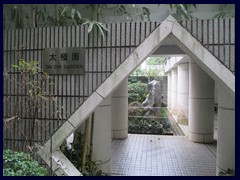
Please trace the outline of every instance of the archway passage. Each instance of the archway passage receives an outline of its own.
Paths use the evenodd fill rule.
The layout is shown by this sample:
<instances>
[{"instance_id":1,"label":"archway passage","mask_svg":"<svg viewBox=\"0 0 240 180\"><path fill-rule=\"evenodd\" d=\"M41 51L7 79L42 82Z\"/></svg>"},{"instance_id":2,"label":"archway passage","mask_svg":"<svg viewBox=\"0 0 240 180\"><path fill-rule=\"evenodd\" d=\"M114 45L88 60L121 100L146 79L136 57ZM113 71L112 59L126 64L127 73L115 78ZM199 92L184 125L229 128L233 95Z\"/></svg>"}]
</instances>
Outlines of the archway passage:
<instances>
[{"instance_id":1,"label":"archway passage","mask_svg":"<svg viewBox=\"0 0 240 180\"><path fill-rule=\"evenodd\" d=\"M75 131L98 106L109 95L119 86L121 82L149 56L154 52L169 38L177 44L186 54L195 59L196 63L203 69L230 94L231 98L235 96L235 77L233 73L234 69L231 65L234 58L229 58L228 63L219 61L220 56L217 58L208 51L212 48L207 43L208 49L203 45L205 40L203 34L205 28L204 21L199 21L202 26L202 30L201 33L197 33L196 37L202 33L202 41L199 42L199 38L195 38L192 34L194 34L192 28L189 32L176 21L171 15L158 26L156 23L151 24L150 30L145 29L145 33L140 30L142 26L141 23L137 23L139 26L139 34L145 34L140 38L135 38L133 44L130 34L128 39L121 33L125 40L130 40L129 46L129 52L123 51L116 47L121 47L123 41L116 41L118 31L133 32L133 29L128 26L124 26L125 28L120 24L115 24L110 26L111 30L115 29L115 41L111 38L107 38L107 45L102 41L94 41L93 43L100 47L106 45L105 49L107 54L109 53L108 61L113 57L116 52L120 53L120 57L115 63L115 68L108 70L108 64L112 64L112 62L104 62L100 61L94 65L95 61L91 63L96 67L95 72L93 66L88 66L88 71L93 72L84 77L80 77L79 81L82 83L82 88L89 84L90 80L96 80L95 86L90 89L87 89L83 88L83 99L76 103L80 106L70 110L68 115L64 114L66 121L58 128L57 126L55 133L51 135L43 147L39 148L39 153L42 158L48 165L52 164L53 171L54 170L58 169L57 174L74 175L79 175L78 171L65 157L58 149L58 148L71 133ZM77 38L82 40L74 42L75 46L86 45L87 43L89 53L93 46L89 46L89 39L85 38L86 27L81 29L72 27L67 29L65 28L61 29L55 28L47 28L22 31L15 31L24 38L18 38L18 42L10 43L4 42L5 51L12 51L17 43L19 46L22 42L26 41L28 51L33 44L35 49L42 52L43 48L56 46L60 47L69 46L69 42L64 40L60 41L54 36L49 36L56 32L60 34L65 34L67 40L66 32L74 32L80 31L84 34ZM33 41L35 37L39 38L43 33L45 38L41 45ZM4 36L12 40L15 32L8 31ZM115 43L115 53L112 53L112 48L107 46L109 40L111 40L110 44ZM106 72L98 74L98 67L104 67L106 66ZM71 82L71 77L64 77L66 81ZM233 45L231 41L229 46L234 46L234 37L233 36ZM91 60L91 54L90 52L87 57ZM27 39L28 35L30 35L31 39ZM41 53L37 53L37 57L41 55ZM9 62L5 61L5 62L9 67ZM235 28L230 28L232 32ZM213 34L216 32L206 32ZM68 90L66 82L66 92ZM60 165L64 163L64 167ZM234 50L234 48L230 48L229 49ZM7 57L11 55L6 54ZM65 89L62 89L63 93ZM156 29L152 31L155 27Z\"/></svg>"},{"instance_id":2,"label":"archway passage","mask_svg":"<svg viewBox=\"0 0 240 180\"><path fill-rule=\"evenodd\" d=\"M235 77L233 73L227 68L215 57L199 42L170 15L166 20L162 22L160 26L153 31L132 53L126 60L122 62L114 72L98 87L95 91L68 119L55 133L47 143L40 149L39 153L46 162L50 162L47 157L51 154L50 148L54 152L58 152L57 149L62 143L73 131L77 129L82 122L94 111L96 107L114 91L127 76L131 73L150 55L159 48L164 41L168 38L172 39L175 43L191 57L193 57L198 64L233 97L235 94Z\"/></svg>"}]
</instances>

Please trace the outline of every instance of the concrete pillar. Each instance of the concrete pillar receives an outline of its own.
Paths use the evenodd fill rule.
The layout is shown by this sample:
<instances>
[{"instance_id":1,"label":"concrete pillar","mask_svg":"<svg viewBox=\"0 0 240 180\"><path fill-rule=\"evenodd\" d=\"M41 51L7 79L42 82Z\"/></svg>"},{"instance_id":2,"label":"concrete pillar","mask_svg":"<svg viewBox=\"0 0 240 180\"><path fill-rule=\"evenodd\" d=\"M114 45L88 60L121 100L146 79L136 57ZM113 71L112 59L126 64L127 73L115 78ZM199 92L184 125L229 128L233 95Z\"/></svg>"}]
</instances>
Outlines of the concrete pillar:
<instances>
[{"instance_id":1,"label":"concrete pillar","mask_svg":"<svg viewBox=\"0 0 240 180\"><path fill-rule=\"evenodd\" d=\"M235 169L235 99L229 95L227 91L220 86L218 86L218 130L217 151L217 176L221 171L229 169L228 168L236 170Z\"/></svg>"},{"instance_id":2,"label":"concrete pillar","mask_svg":"<svg viewBox=\"0 0 240 180\"><path fill-rule=\"evenodd\" d=\"M188 124L188 113L189 95L189 64L187 61L186 63L178 64L178 83L177 87L178 87L177 93L178 91L177 98L177 104L178 110L177 119L178 123L183 124Z\"/></svg>"},{"instance_id":3,"label":"concrete pillar","mask_svg":"<svg viewBox=\"0 0 240 180\"><path fill-rule=\"evenodd\" d=\"M96 161L100 160L101 161L97 163L99 168L104 172L110 174L111 172L110 168L111 152L111 98L106 98L96 109L95 113L94 128L93 149L93 160Z\"/></svg>"},{"instance_id":4,"label":"concrete pillar","mask_svg":"<svg viewBox=\"0 0 240 180\"><path fill-rule=\"evenodd\" d=\"M118 88L118 89L115 90L112 95L112 138L115 139L122 139L127 138L128 134L128 79L125 79Z\"/></svg>"},{"instance_id":5,"label":"concrete pillar","mask_svg":"<svg viewBox=\"0 0 240 180\"><path fill-rule=\"evenodd\" d=\"M177 92L178 88L177 90L178 82L178 75L177 68L173 68L171 71L171 91L172 89L171 94L171 113L175 115L177 115Z\"/></svg>"},{"instance_id":6,"label":"concrete pillar","mask_svg":"<svg viewBox=\"0 0 240 180\"><path fill-rule=\"evenodd\" d=\"M205 143L210 143L213 141L214 133L214 80L202 69L193 61L191 61L190 64L190 71L189 76L190 74L189 89L189 140L196 142Z\"/></svg>"},{"instance_id":7,"label":"concrete pillar","mask_svg":"<svg viewBox=\"0 0 240 180\"><path fill-rule=\"evenodd\" d=\"M168 76L166 77L168 77L167 82L167 107L170 112L171 109L171 92L172 94L171 90L172 92L171 87L171 72L168 72Z\"/></svg>"}]
</instances>

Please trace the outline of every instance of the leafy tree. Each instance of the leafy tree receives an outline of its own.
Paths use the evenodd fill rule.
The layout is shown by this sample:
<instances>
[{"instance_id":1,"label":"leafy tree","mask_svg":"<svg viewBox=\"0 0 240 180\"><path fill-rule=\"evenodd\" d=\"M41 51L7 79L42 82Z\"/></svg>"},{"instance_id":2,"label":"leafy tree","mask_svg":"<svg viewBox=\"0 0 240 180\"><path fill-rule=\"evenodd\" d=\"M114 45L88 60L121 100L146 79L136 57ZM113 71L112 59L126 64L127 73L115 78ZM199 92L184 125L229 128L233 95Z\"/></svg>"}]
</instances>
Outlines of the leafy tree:
<instances>
[{"instance_id":1,"label":"leafy tree","mask_svg":"<svg viewBox=\"0 0 240 180\"><path fill-rule=\"evenodd\" d=\"M128 103L135 102L133 101L143 102L145 99L147 95L147 84L139 82L135 82L137 83L132 83L128 85Z\"/></svg>"},{"instance_id":2,"label":"leafy tree","mask_svg":"<svg viewBox=\"0 0 240 180\"><path fill-rule=\"evenodd\" d=\"M5 4L3 7L4 28L7 29L14 27L15 28L36 27L43 26L47 26L78 25L87 22L99 22L102 15L105 10L110 10L114 16L119 15L128 16L126 17L132 21L131 12L137 9L138 13L142 20L147 19L149 22L151 13L149 8L145 7L138 7L134 4L93 4L63 5L55 4L55 5L23 4ZM184 4L169 4L169 6L173 11L175 8L177 13L182 13L186 17L191 17L188 12L192 4L182 5ZM90 11L90 17L82 17L81 11ZM47 8L53 9L53 11L48 12ZM103 29L102 28L98 26L98 28Z\"/></svg>"},{"instance_id":3,"label":"leafy tree","mask_svg":"<svg viewBox=\"0 0 240 180\"><path fill-rule=\"evenodd\" d=\"M214 19L227 18L231 18L235 17L235 8L234 4L223 4L221 8L220 7L220 12L219 12L215 15L213 17Z\"/></svg>"},{"instance_id":4,"label":"leafy tree","mask_svg":"<svg viewBox=\"0 0 240 180\"><path fill-rule=\"evenodd\" d=\"M191 11L190 11L192 7L196 8L196 4L169 4L169 8L170 6L171 10L175 10L177 14L179 14L185 18L187 20L194 19L194 16L191 15Z\"/></svg>"},{"instance_id":5,"label":"leafy tree","mask_svg":"<svg viewBox=\"0 0 240 180\"><path fill-rule=\"evenodd\" d=\"M45 26L58 26L73 25L88 24L89 27L87 32L91 32L94 26L95 26L99 29L102 36L104 37L104 34L107 30L103 23L97 21L98 17L98 13L101 5L90 4L91 10L91 20L82 17L81 12L72 6L74 5L61 5L55 4L54 7L55 14L49 14L53 12L47 11L47 5L30 5L14 4L16 5L9 4L5 4L3 10L4 8L3 15L4 25L4 29L8 29L15 28L17 29L22 28L31 28ZM52 5L48 5L48 9ZM97 11L97 15L95 15L96 13Z\"/></svg>"},{"instance_id":6,"label":"leafy tree","mask_svg":"<svg viewBox=\"0 0 240 180\"><path fill-rule=\"evenodd\" d=\"M52 84L50 76L40 70L38 61L33 60L27 61L21 58L17 64L12 64L11 69L4 71L3 77L6 82L10 84L15 84L17 85L16 89L18 93L24 95L25 99L24 98L25 106L25 110L21 112L20 108L23 104L23 100L16 101L12 105L10 96L4 96L4 106L6 109L6 111L12 107L11 115L10 113L10 118L3 118L4 126L4 131L7 130L11 132L18 130L21 134L23 136L23 140L25 140L24 146L26 145L29 151L32 151L34 140L35 142L35 137L38 124L38 114L42 108L42 103L47 102L54 103L57 108L56 112L60 117L59 113L61 109L57 103L57 98L53 96L48 94L45 88L47 81L51 87L54 84ZM21 130L21 126L15 126L10 125L13 123L17 123L24 118L28 117L30 121L29 122L29 128ZM11 72L17 71L19 76L11 76ZM45 128L43 125L42 127L44 130Z\"/></svg>"},{"instance_id":7,"label":"leafy tree","mask_svg":"<svg viewBox=\"0 0 240 180\"><path fill-rule=\"evenodd\" d=\"M166 61L166 57L150 57L146 60L146 64L149 65L161 65Z\"/></svg>"}]
</instances>

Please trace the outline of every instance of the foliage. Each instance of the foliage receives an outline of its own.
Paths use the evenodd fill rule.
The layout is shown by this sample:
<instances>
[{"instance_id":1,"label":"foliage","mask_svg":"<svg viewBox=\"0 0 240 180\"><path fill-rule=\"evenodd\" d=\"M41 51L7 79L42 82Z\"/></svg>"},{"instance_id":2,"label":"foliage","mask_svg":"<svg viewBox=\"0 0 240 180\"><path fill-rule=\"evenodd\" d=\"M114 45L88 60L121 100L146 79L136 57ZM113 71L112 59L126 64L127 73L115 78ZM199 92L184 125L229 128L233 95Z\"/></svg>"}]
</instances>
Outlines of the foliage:
<instances>
[{"instance_id":1,"label":"foliage","mask_svg":"<svg viewBox=\"0 0 240 180\"><path fill-rule=\"evenodd\" d=\"M92 30L94 26L98 28L103 38L105 38L105 36L104 32L107 32L108 30L103 23L95 21L91 21L87 20L83 23L83 25L87 24L88 26L88 32L89 34Z\"/></svg>"},{"instance_id":2,"label":"foliage","mask_svg":"<svg viewBox=\"0 0 240 180\"><path fill-rule=\"evenodd\" d=\"M15 152L9 149L3 151L3 176L44 176L47 174L47 170L39 165L39 163L32 158L31 155L23 152Z\"/></svg>"},{"instance_id":3,"label":"foliage","mask_svg":"<svg viewBox=\"0 0 240 180\"><path fill-rule=\"evenodd\" d=\"M138 82L138 78L135 76L129 76L128 79L128 83L131 83L129 84L133 83L137 83Z\"/></svg>"},{"instance_id":4,"label":"foliage","mask_svg":"<svg viewBox=\"0 0 240 180\"><path fill-rule=\"evenodd\" d=\"M168 118L167 109L163 107L160 109L160 111L161 117L166 118Z\"/></svg>"},{"instance_id":5,"label":"foliage","mask_svg":"<svg viewBox=\"0 0 240 180\"><path fill-rule=\"evenodd\" d=\"M42 5L36 4L32 5L12 4L14 5L6 4L3 9L4 28L8 28L12 26L14 22L14 27L17 28L31 27L48 26L71 25L75 24L77 25L81 24L85 22L95 22L101 23L99 21L99 17L105 9L111 10L115 16L118 15L127 16L127 18L132 20L131 11L136 10L137 14L143 19L141 20L147 19L149 22L151 13L149 8L145 7L140 8L135 6L135 4L117 4L113 5L101 4L93 4L77 5L83 9L78 10L71 5ZM185 12L188 10L188 5L180 4L168 4L173 9L177 9L177 12L182 13L188 17L188 13ZM91 16L90 20L88 17L83 18L80 11L84 11L85 10L90 11ZM49 7L52 6L51 10L52 9L55 14L47 11L47 7ZM103 31L106 29L100 27Z\"/></svg>"},{"instance_id":6,"label":"foliage","mask_svg":"<svg viewBox=\"0 0 240 180\"><path fill-rule=\"evenodd\" d=\"M156 118L145 116L144 116L143 112L147 112L143 110L143 108L137 106L135 109L135 112L133 116L131 115L133 114L129 114L128 131L129 133L146 134L156 134L160 135L165 134L172 134L172 128L170 122L169 122L165 107L160 109L161 114L161 118ZM140 110L142 109L143 111Z\"/></svg>"},{"instance_id":7,"label":"foliage","mask_svg":"<svg viewBox=\"0 0 240 180\"><path fill-rule=\"evenodd\" d=\"M163 65L165 63L166 59L166 57L150 57L146 60L146 64L149 65Z\"/></svg>"},{"instance_id":8,"label":"foliage","mask_svg":"<svg viewBox=\"0 0 240 180\"><path fill-rule=\"evenodd\" d=\"M126 17L132 21L133 19L130 12L132 11L130 10L137 10L138 12L139 13L135 13L139 15L142 20L147 19L148 21L152 20L150 18L150 12L149 8L145 7L138 8L134 5L136 4L116 4L114 8L113 6L113 9L115 16L118 15L126 16Z\"/></svg>"},{"instance_id":9,"label":"foliage","mask_svg":"<svg viewBox=\"0 0 240 180\"><path fill-rule=\"evenodd\" d=\"M137 101L135 101L130 103L129 102L128 109L128 116L143 116L145 115L147 111L145 110L144 109L142 103ZM136 119L135 117L134 119Z\"/></svg>"},{"instance_id":10,"label":"foliage","mask_svg":"<svg viewBox=\"0 0 240 180\"><path fill-rule=\"evenodd\" d=\"M82 19L80 11L77 10L71 6L66 6L62 7L57 4L55 6L55 16L51 15L50 16L48 12L38 11L39 15L40 14L44 17L46 16L46 18L44 18L43 19L44 24L47 26L59 26L70 25L81 24L83 20Z\"/></svg>"},{"instance_id":11,"label":"foliage","mask_svg":"<svg viewBox=\"0 0 240 180\"><path fill-rule=\"evenodd\" d=\"M223 4L218 13L212 17L215 19L226 18L231 18L235 17L235 9L234 4Z\"/></svg>"},{"instance_id":12,"label":"foliage","mask_svg":"<svg viewBox=\"0 0 240 180\"><path fill-rule=\"evenodd\" d=\"M119 13L126 16L132 20L131 14L127 11L125 5L123 4L117 4L116 11L119 15Z\"/></svg>"},{"instance_id":13,"label":"foliage","mask_svg":"<svg viewBox=\"0 0 240 180\"><path fill-rule=\"evenodd\" d=\"M75 135L73 144L72 149L68 150L66 144L61 145L60 149L72 163L77 169L80 169L82 161L82 157L84 140L84 133L83 135L80 131L76 133L75 134ZM89 147L88 149L86 163L85 170L84 172L80 172L85 176L106 176L108 175L98 168L98 163L100 164L103 162L99 161L90 161Z\"/></svg>"},{"instance_id":14,"label":"foliage","mask_svg":"<svg viewBox=\"0 0 240 180\"><path fill-rule=\"evenodd\" d=\"M167 134L172 134L172 129L170 124L167 118L155 119L157 118L141 117L143 118L139 118L136 120L129 118L128 131L129 133L146 134L156 134L160 135Z\"/></svg>"},{"instance_id":15,"label":"foliage","mask_svg":"<svg viewBox=\"0 0 240 180\"><path fill-rule=\"evenodd\" d=\"M160 76L160 73L163 72L163 67L161 68L155 66L154 68L154 66L150 68L145 71L145 75L149 77L155 77Z\"/></svg>"},{"instance_id":16,"label":"foliage","mask_svg":"<svg viewBox=\"0 0 240 180\"><path fill-rule=\"evenodd\" d=\"M37 61L33 61L27 62L23 59L20 59L20 60L18 64L13 64L12 67L18 69L20 71L22 72L20 73L30 73L28 74L33 75L37 73L38 67L37 68L38 63Z\"/></svg>"},{"instance_id":17,"label":"foliage","mask_svg":"<svg viewBox=\"0 0 240 180\"><path fill-rule=\"evenodd\" d=\"M62 8L61 12L59 16L60 18L64 17L63 18L75 19L78 24L82 23L81 22L81 15L79 11L72 7L67 6L63 8Z\"/></svg>"},{"instance_id":18,"label":"foliage","mask_svg":"<svg viewBox=\"0 0 240 180\"><path fill-rule=\"evenodd\" d=\"M67 5L67 6L54 5L55 14L49 13L46 9L46 5L38 6L40 5L20 5L14 4L16 5L4 5L4 11L3 15L4 23L4 28L6 29L11 27L12 26L16 28L16 29L29 27L50 26L57 26L76 25L87 24L88 26L88 33L92 32L92 27L95 26L98 28L102 36L103 38L104 36L104 32L108 30L106 28L102 22L98 22L97 19L93 19L89 20L87 18L83 18L79 10L78 10L72 6ZM89 6L91 7L91 11L95 11L96 9L94 5L90 4ZM99 8L103 6L98 5L98 9ZM13 26L12 22L16 23ZM29 23L24 23L27 22Z\"/></svg>"},{"instance_id":19,"label":"foliage","mask_svg":"<svg viewBox=\"0 0 240 180\"><path fill-rule=\"evenodd\" d=\"M137 68L133 73L133 75L138 76L149 76L147 77L154 76L162 76L164 73L164 66L163 66L165 62L166 58L164 57L151 57L147 58L145 66L142 65Z\"/></svg>"},{"instance_id":20,"label":"foliage","mask_svg":"<svg viewBox=\"0 0 240 180\"><path fill-rule=\"evenodd\" d=\"M4 79L7 83L11 84L15 84L13 91L13 93L24 95L24 99L19 100L14 102L14 104L11 104L10 96L4 96L4 103L5 109L9 109L11 106L12 110L10 116L13 117L4 120L4 129L8 129L11 131L16 131L16 129L12 129L13 127L7 125L11 121L18 120L28 118L29 120L29 128L22 129L18 129L18 130L28 143L27 147L28 147L30 151L32 150L33 140L34 142L38 121L38 116L44 102L55 103L56 105L57 113L59 109L56 98L47 94L45 87L46 83L50 81L50 77L46 73L40 72L39 65L37 61L27 61L21 58L17 64L13 64L11 69L4 72ZM18 76L11 76L12 72L18 73ZM24 103L25 107L24 110L20 111L21 107ZM19 125L14 128L21 128Z\"/></svg>"},{"instance_id":21,"label":"foliage","mask_svg":"<svg viewBox=\"0 0 240 180\"><path fill-rule=\"evenodd\" d=\"M134 101L142 102L144 101L146 97L148 92L147 89L147 84L145 83L138 82L134 83L128 84L128 102L130 103Z\"/></svg>"},{"instance_id":22,"label":"foliage","mask_svg":"<svg viewBox=\"0 0 240 180\"><path fill-rule=\"evenodd\" d=\"M103 13L106 9L111 12L113 16L125 16L132 21L133 19L131 14L138 15L142 20L147 19L149 22L151 13L149 8L145 7L138 7L134 4L88 4L68 5L61 5L57 4L53 5L25 4L4 4L3 9L3 19L4 29L8 29L12 27L17 28L35 27L48 26L54 26L75 25L79 25L85 22L95 22L102 23L99 17L103 17ZM167 4L171 10L176 12L176 14L180 15L187 20L189 20L194 18L192 14L193 10L197 7L197 4ZM222 4L224 5L220 8L220 12L216 14L213 18L218 18L235 17L235 13L234 4ZM82 11L86 11L88 15L90 11L91 17L82 17ZM105 31L106 30L100 26L97 27L101 30ZM52 11L48 12L47 8L51 7ZM102 37L104 35L101 33ZM160 6L160 4L157 5ZM73 7L76 6L76 8Z\"/></svg>"},{"instance_id":23,"label":"foliage","mask_svg":"<svg viewBox=\"0 0 240 180\"><path fill-rule=\"evenodd\" d=\"M226 171L221 171L219 174L219 176L235 176L235 170L231 169L228 168Z\"/></svg>"},{"instance_id":24,"label":"foliage","mask_svg":"<svg viewBox=\"0 0 240 180\"><path fill-rule=\"evenodd\" d=\"M145 71L143 70L141 66L140 66L132 73L136 76L145 76Z\"/></svg>"},{"instance_id":25,"label":"foliage","mask_svg":"<svg viewBox=\"0 0 240 180\"><path fill-rule=\"evenodd\" d=\"M131 118L129 118L128 132L130 133L145 134L157 134L162 135L163 133L163 126L159 121L155 120L148 120L150 119L145 117L140 119L135 120L131 120Z\"/></svg>"},{"instance_id":26,"label":"foliage","mask_svg":"<svg viewBox=\"0 0 240 180\"><path fill-rule=\"evenodd\" d=\"M171 9L172 11L173 9L176 10L176 13L181 15L187 20L193 19L194 18L191 14L190 8L191 9L192 7L196 8L196 4L169 4L169 6Z\"/></svg>"},{"instance_id":27,"label":"foliage","mask_svg":"<svg viewBox=\"0 0 240 180\"><path fill-rule=\"evenodd\" d=\"M142 7L142 11L141 15L142 19L146 18L149 22L150 20L150 10L148 8L144 7Z\"/></svg>"}]
</instances>

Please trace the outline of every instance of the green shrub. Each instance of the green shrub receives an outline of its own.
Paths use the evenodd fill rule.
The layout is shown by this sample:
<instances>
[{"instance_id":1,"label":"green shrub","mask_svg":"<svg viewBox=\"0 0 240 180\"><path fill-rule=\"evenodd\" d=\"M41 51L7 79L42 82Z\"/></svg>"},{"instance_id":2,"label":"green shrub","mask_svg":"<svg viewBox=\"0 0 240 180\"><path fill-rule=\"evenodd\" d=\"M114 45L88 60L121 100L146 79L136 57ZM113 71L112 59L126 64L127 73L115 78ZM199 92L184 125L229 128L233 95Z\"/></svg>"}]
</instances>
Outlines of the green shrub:
<instances>
[{"instance_id":1,"label":"green shrub","mask_svg":"<svg viewBox=\"0 0 240 180\"><path fill-rule=\"evenodd\" d=\"M146 134L156 134L160 135L167 134L173 134L172 127L167 118L158 119L147 117L143 117L139 118L129 118L128 125L128 131L129 133Z\"/></svg>"},{"instance_id":2,"label":"green shrub","mask_svg":"<svg viewBox=\"0 0 240 180\"><path fill-rule=\"evenodd\" d=\"M140 118L139 118L136 120L129 118L128 131L129 133L146 134L157 134L162 135L164 131L163 128L162 124L157 120L152 119L144 117Z\"/></svg>"},{"instance_id":3,"label":"green shrub","mask_svg":"<svg viewBox=\"0 0 240 180\"><path fill-rule=\"evenodd\" d=\"M80 133L82 132L80 131L74 134L74 141L72 144L72 149L68 150L66 144L67 143L62 144L60 147L60 148L63 153L72 163L77 169L81 169L83 148L84 140L84 134ZM105 173L99 168L99 164L100 164L103 162L99 160L97 161L91 161L90 158L90 150L88 146L86 161L85 169L84 173L82 170L81 172L83 176L107 176L110 174Z\"/></svg>"},{"instance_id":4,"label":"green shrub","mask_svg":"<svg viewBox=\"0 0 240 180\"><path fill-rule=\"evenodd\" d=\"M3 159L3 176L44 176L47 174L47 170L39 165L39 163L32 158L30 154L22 152L15 152L11 150L7 149L8 150L4 150Z\"/></svg>"},{"instance_id":5,"label":"green shrub","mask_svg":"<svg viewBox=\"0 0 240 180\"><path fill-rule=\"evenodd\" d=\"M128 108L128 116L144 116L146 113L147 112L142 105L142 103L137 101L129 103Z\"/></svg>"},{"instance_id":6,"label":"green shrub","mask_svg":"<svg viewBox=\"0 0 240 180\"><path fill-rule=\"evenodd\" d=\"M235 170L231 169L228 168L226 171L221 171L219 174L219 176L235 176Z\"/></svg>"},{"instance_id":7,"label":"green shrub","mask_svg":"<svg viewBox=\"0 0 240 180\"><path fill-rule=\"evenodd\" d=\"M163 107L160 109L161 118L162 117L167 118L168 117L167 113L167 109Z\"/></svg>"},{"instance_id":8,"label":"green shrub","mask_svg":"<svg viewBox=\"0 0 240 180\"><path fill-rule=\"evenodd\" d=\"M135 101L142 102L146 99L147 93L148 95L147 85L146 83L136 82L137 83L132 83L128 85L128 94L129 92L128 98L128 102L130 103Z\"/></svg>"},{"instance_id":9,"label":"green shrub","mask_svg":"<svg viewBox=\"0 0 240 180\"><path fill-rule=\"evenodd\" d=\"M129 117L128 126L128 131L129 133L146 134L156 134L160 135L167 134L172 135L173 133L172 127L169 121L166 108L162 108L160 109L161 115L160 113L161 118L152 118L147 116L143 116L142 112L136 110L140 110L144 108L136 108L136 109L134 112L133 110L130 112L133 117ZM131 103L132 105L137 104L135 103ZM145 112L146 114L146 111L142 111Z\"/></svg>"}]
</instances>

